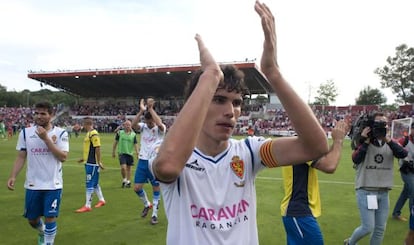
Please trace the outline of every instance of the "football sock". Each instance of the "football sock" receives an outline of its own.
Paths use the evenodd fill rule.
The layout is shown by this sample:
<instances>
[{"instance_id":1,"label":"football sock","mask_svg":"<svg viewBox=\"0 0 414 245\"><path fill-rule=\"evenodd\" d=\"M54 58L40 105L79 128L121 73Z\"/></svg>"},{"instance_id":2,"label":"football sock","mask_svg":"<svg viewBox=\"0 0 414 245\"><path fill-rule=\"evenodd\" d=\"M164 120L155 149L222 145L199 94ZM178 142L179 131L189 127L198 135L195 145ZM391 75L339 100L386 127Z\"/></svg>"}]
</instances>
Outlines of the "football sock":
<instances>
[{"instance_id":1,"label":"football sock","mask_svg":"<svg viewBox=\"0 0 414 245\"><path fill-rule=\"evenodd\" d=\"M149 201L147 197L146 192L142 189L136 192L136 193L144 204L146 208L147 207L149 206Z\"/></svg>"},{"instance_id":2,"label":"football sock","mask_svg":"<svg viewBox=\"0 0 414 245\"><path fill-rule=\"evenodd\" d=\"M94 190L97 196L100 201L105 201L105 199L104 199L100 185L98 184L95 188Z\"/></svg>"},{"instance_id":3,"label":"football sock","mask_svg":"<svg viewBox=\"0 0 414 245\"><path fill-rule=\"evenodd\" d=\"M153 194L153 212L152 216L157 216L158 210L158 206L160 198L160 192L158 191L154 191Z\"/></svg>"},{"instance_id":4,"label":"football sock","mask_svg":"<svg viewBox=\"0 0 414 245\"><path fill-rule=\"evenodd\" d=\"M57 225L56 220L55 222L47 223L45 224L44 239L46 245L53 245L54 241L57 231Z\"/></svg>"},{"instance_id":5,"label":"football sock","mask_svg":"<svg viewBox=\"0 0 414 245\"><path fill-rule=\"evenodd\" d=\"M91 207L92 197L94 190L95 189L89 188L86 191L86 202L85 206L90 208Z\"/></svg>"},{"instance_id":6,"label":"football sock","mask_svg":"<svg viewBox=\"0 0 414 245\"><path fill-rule=\"evenodd\" d=\"M45 226L42 219L39 219L39 222L37 224L33 225L31 225L34 229L38 230L40 234L43 234L45 229Z\"/></svg>"}]
</instances>

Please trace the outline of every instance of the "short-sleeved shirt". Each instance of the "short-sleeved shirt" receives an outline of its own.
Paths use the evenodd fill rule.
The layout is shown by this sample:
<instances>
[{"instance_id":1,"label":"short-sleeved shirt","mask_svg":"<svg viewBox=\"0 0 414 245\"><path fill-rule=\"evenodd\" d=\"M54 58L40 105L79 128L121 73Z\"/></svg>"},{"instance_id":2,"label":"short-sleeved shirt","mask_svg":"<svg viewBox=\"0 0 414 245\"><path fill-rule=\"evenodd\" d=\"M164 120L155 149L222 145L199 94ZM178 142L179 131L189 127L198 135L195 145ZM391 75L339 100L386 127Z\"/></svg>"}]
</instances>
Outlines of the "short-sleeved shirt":
<instances>
[{"instance_id":1,"label":"short-sleeved shirt","mask_svg":"<svg viewBox=\"0 0 414 245\"><path fill-rule=\"evenodd\" d=\"M165 134L165 130L163 131L161 131L159 127L155 126L151 128L148 127L146 123L140 123L138 124L140 128L140 136L141 134L140 143L140 147L139 158L144 160L148 160L151 153L152 145L158 141L162 140ZM165 129L165 125L164 128Z\"/></svg>"},{"instance_id":2,"label":"short-sleeved shirt","mask_svg":"<svg viewBox=\"0 0 414 245\"><path fill-rule=\"evenodd\" d=\"M300 217L307 216L319 217L321 213L321 205L318 180L317 175L317 170L311 166L311 162L290 166L286 166L282 167L283 181L284 185L285 195L281 203L281 215L284 216Z\"/></svg>"},{"instance_id":3,"label":"short-sleeved shirt","mask_svg":"<svg viewBox=\"0 0 414 245\"><path fill-rule=\"evenodd\" d=\"M257 173L265 167L261 162L259 150L265 139L261 137L249 137L244 140L230 139L226 150L214 157L204 155L199 149L194 149L192 155L187 161L181 174L173 183L161 183L161 189L163 196L168 223L167 240L167 245L198 245L202 244L251 245L258 244L258 238L256 216L256 200L255 181ZM150 169L152 170L152 159L150 159Z\"/></svg>"},{"instance_id":4,"label":"short-sleeved shirt","mask_svg":"<svg viewBox=\"0 0 414 245\"><path fill-rule=\"evenodd\" d=\"M45 143L36 133L36 125L28 128L23 129L19 134L16 150L21 151L27 151L27 163L26 178L24 186L26 189L35 190L48 190L63 189L62 162L54 156ZM53 126L47 133L48 136L57 147L62 151L69 152L69 141L67 132L62 128Z\"/></svg>"},{"instance_id":5,"label":"short-sleeved shirt","mask_svg":"<svg viewBox=\"0 0 414 245\"><path fill-rule=\"evenodd\" d=\"M83 146L83 158L85 161L85 163L96 164L97 164L96 155L96 148L101 146L99 134L96 129L92 129L91 131L87 132L84 139Z\"/></svg>"}]
</instances>

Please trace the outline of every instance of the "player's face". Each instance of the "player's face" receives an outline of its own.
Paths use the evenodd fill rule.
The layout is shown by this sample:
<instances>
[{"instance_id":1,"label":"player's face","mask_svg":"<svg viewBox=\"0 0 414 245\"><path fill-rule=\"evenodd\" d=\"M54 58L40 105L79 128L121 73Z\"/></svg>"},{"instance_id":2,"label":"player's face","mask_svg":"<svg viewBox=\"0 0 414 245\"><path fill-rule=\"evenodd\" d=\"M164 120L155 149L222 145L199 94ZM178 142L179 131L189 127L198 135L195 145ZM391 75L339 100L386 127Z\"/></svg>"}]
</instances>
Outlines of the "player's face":
<instances>
[{"instance_id":1,"label":"player's face","mask_svg":"<svg viewBox=\"0 0 414 245\"><path fill-rule=\"evenodd\" d=\"M144 119L144 122L147 124L148 128L153 128L155 125L154 121L152 120L154 119Z\"/></svg>"},{"instance_id":2,"label":"player's face","mask_svg":"<svg viewBox=\"0 0 414 245\"><path fill-rule=\"evenodd\" d=\"M90 131L92 128L92 124L85 122L83 123L83 127L86 131Z\"/></svg>"},{"instance_id":3,"label":"player's face","mask_svg":"<svg viewBox=\"0 0 414 245\"><path fill-rule=\"evenodd\" d=\"M131 131L131 122L127 121L124 123L124 126L126 130L127 131Z\"/></svg>"},{"instance_id":4,"label":"player's face","mask_svg":"<svg viewBox=\"0 0 414 245\"><path fill-rule=\"evenodd\" d=\"M49 113L47 109L43 108L36 108L34 114L35 123L40 126L45 127L47 127L50 122L52 115L50 114Z\"/></svg>"},{"instance_id":5,"label":"player's face","mask_svg":"<svg viewBox=\"0 0 414 245\"><path fill-rule=\"evenodd\" d=\"M211 103L209 107L206 119L204 123L202 131L202 135L203 135L217 142L224 141L228 140L231 136L236 125L237 120L241 113L241 106L243 101L241 93L229 92L224 89L218 89L215 94Z\"/></svg>"}]
</instances>

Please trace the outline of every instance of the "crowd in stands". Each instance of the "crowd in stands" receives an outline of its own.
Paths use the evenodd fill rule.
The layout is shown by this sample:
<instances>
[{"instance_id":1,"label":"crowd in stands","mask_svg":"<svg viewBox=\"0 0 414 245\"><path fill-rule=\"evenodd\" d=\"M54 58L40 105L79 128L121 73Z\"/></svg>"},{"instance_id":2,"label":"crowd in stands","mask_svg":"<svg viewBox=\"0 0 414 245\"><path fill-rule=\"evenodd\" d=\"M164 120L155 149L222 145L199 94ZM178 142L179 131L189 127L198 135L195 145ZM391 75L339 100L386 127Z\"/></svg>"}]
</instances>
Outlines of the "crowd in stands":
<instances>
[{"instance_id":1,"label":"crowd in stands","mask_svg":"<svg viewBox=\"0 0 414 245\"><path fill-rule=\"evenodd\" d=\"M77 135L79 126L83 117L89 116L94 118L98 131L105 133L113 132L126 118L133 118L138 111L139 106L107 105L78 105L67 109L63 114L58 116L54 123L67 129L69 133ZM252 129L257 135L278 135L277 132L294 132L290 120L283 108L279 105L270 105L254 104L243 106L243 112L235 129L235 134L247 134L248 129ZM344 107L326 106L313 106L312 109L323 127L328 133L335 125L336 121L351 116L352 119L356 119L361 114L375 110L379 110L379 106L348 106ZM3 122L8 130L12 130L15 135L21 128L29 126L33 121L33 112L31 108L25 107L5 107L0 107L0 122ZM168 129L172 124L179 110L180 103L173 103L165 102L158 104L156 110L163 119ZM386 112L386 116L391 120L410 117L414 117L414 111L412 105L403 106L396 112L390 111ZM64 106L58 104L55 110L59 111L64 110Z\"/></svg>"},{"instance_id":2,"label":"crowd in stands","mask_svg":"<svg viewBox=\"0 0 414 245\"><path fill-rule=\"evenodd\" d=\"M12 134L14 134L23 127L29 126L32 121L33 123L32 113L32 109L27 107L0 107L0 122L3 122L8 132L12 131Z\"/></svg>"}]
</instances>

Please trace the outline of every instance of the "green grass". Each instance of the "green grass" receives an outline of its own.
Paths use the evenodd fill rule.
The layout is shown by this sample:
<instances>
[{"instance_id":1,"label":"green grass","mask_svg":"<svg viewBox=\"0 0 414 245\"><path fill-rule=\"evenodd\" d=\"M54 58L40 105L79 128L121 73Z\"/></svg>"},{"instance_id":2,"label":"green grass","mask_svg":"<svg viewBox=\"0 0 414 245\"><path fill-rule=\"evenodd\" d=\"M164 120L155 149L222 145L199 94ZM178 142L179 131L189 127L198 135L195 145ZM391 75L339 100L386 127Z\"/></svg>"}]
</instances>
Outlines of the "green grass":
<instances>
[{"instance_id":1,"label":"green grass","mask_svg":"<svg viewBox=\"0 0 414 245\"><path fill-rule=\"evenodd\" d=\"M111 157L113 138L113 134L101 134L103 159L106 169L101 172L100 184L107 203L103 208L95 209L89 213L78 214L73 211L82 206L85 202L84 171L83 165L76 163L81 156L82 137L76 138L72 137L70 144L69 160L64 163L64 185L63 196L58 223L58 232L55 242L59 244L113 244L122 245L137 244L144 245L149 244L154 245L165 244L165 239L167 223L162 205L159 212L160 224L153 226L149 224L149 217L144 219L139 216L143 206L132 189L120 189L121 179L118 160ZM355 194L353 186L354 174L351 158L351 151L349 142L345 142L341 162L335 174L331 175L319 173L322 204L322 215L318 220L324 235L325 245L342 244L343 239L349 236L359 224L359 214L355 199ZM24 192L23 183L25 176L24 170L18 175L15 192L7 190L6 183L17 153L15 149L16 141L16 136L10 141L4 141L0 138L0 181L4 184L0 190L0 225L0 244L34 244L37 234L27 223L26 219L22 217L24 201ZM258 202L257 214L260 244L286 244L285 235L280 213L280 203L283 193L280 169L270 169L261 172L256 182ZM383 244L401 244L408 229L408 223L389 219ZM390 193L390 213L401 190L402 182L395 163L395 187ZM146 185L146 190L152 201L152 192L150 186ZM408 218L408 208L406 204L402 213ZM367 236L359 244L370 244Z\"/></svg>"}]
</instances>

